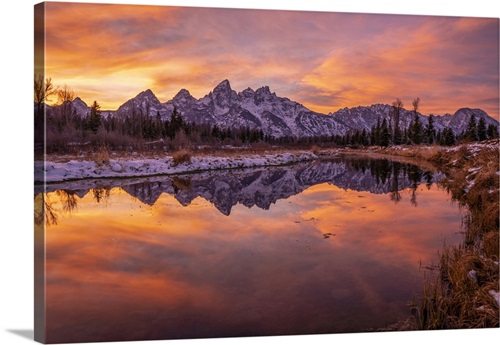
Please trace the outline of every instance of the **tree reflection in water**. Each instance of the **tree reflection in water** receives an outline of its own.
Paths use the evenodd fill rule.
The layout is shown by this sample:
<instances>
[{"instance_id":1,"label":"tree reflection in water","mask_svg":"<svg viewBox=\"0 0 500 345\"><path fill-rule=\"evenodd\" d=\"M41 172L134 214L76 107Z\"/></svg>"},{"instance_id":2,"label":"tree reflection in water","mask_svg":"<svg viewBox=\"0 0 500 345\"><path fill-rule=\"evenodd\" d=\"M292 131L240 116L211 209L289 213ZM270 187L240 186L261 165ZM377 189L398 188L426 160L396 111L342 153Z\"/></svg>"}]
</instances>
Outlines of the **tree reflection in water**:
<instances>
[{"instance_id":1,"label":"tree reflection in water","mask_svg":"<svg viewBox=\"0 0 500 345\"><path fill-rule=\"evenodd\" d=\"M389 190L390 198L394 203L398 203L402 198L400 191L402 189L400 186L400 181L403 180L407 183L409 183L410 193L410 202L413 206L417 206L418 187L424 178L428 189L430 189L434 180L434 174L430 171L424 171L416 165L387 160L378 159L376 160L362 158L348 161L353 169L364 172L369 166L369 171L375 179L376 183L384 185L386 181L390 180Z\"/></svg>"},{"instance_id":2,"label":"tree reflection in water","mask_svg":"<svg viewBox=\"0 0 500 345\"><path fill-rule=\"evenodd\" d=\"M392 202L399 203L403 198L402 191L407 191L410 196L409 202L414 206L418 205L418 188L423 181L428 189L436 182L436 175L430 171L425 171L415 165L383 159L372 159L361 157L343 157L335 160L303 163L288 166L256 168L252 169L212 171L198 174L171 176L163 176L129 179L84 181L56 186L47 185L47 192L54 191L61 204L59 210L45 193L43 212L35 210L35 221L39 222L44 218L47 225L56 224L59 212L72 213L78 208L78 198L90 192L96 203L108 203L112 188L118 187L144 204L153 206L163 192L173 195L181 205L186 206L199 196L209 201L223 214L230 215L232 207L239 203L249 207L256 206L263 209L267 209L278 200L298 194L312 186L324 183L329 183L346 190L366 191L377 194L387 194Z\"/></svg>"},{"instance_id":3,"label":"tree reflection in water","mask_svg":"<svg viewBox=\"0 0 500 345\"><path fill-rule=\"evenodd\" d=\"M57 211L54 207L54 202L51 202L49 195L41 193L35 197L34 208L34 224L40 226L45 222L45 226L57 225Z\"/></svg>"},{"instance_id":4,"label":"tree reflection in water","mask_svg":"<svg viewBox=\"0 0 500 345\"><path fill-rule=\"evenodd\" d=\"M109 199L110 195L110 191L109 189L101 188L94 188L91 190L93 198L97 203L103 202L107 202Z\"/></svg>"}]
</instances>

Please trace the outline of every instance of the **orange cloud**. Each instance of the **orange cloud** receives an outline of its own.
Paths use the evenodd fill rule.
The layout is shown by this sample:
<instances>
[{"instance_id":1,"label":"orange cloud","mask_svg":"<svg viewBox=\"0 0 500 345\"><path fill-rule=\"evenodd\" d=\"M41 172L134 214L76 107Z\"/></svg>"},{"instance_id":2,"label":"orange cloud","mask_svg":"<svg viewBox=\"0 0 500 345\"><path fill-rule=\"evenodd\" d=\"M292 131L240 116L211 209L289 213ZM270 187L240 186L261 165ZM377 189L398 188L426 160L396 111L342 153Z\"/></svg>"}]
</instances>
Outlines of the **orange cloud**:
<instances>
[{"instance_id":1,"label":"orange cloud","mask_svg":"<svg viewBox=\"0 0 500 345\"><path fill-rule=\"evenodd\" d=\"M266 84L279 95L295 100L317 111L328 113L339 108L390 102L397 97L409 104L414 97L421 97L423 113L453 112L463 106L482 108L493 116L498 116L498 19L354 14L341 13L170 7L163 6L46 3L46 73L59 85L67 84L88 103L97 100L103 108L114 109L143 90L151 88L164 103L184 87L198 98L203 96L222 80L229 79L233 88L239 91L247 87L257 88Z\"/></svg>"},{"instance_id":2,"label":"orange cloud","mask_svg":"<svg viewBox=\"0 0 500 345\"><path fill-rule=\"evenodd\" d=\"M439 113L453 112L460 107L465 106L482 108L492 115L498 115L498 106L491 102L480 102L486 96L494 99L498 89L494 83L498 76L490 75L481 70L481 66L469 63L471 58L468 53L466 58L460 57L460 51L466 49L453 40L449 41L443 40L442 31L438 26L443 25L439 20L431 20L421 27L402 29L395 33L389 32L371 38L369 43L353 50L348 48L337 49L317 68L313 70L301 80L304 84L334 95L335 106L341 107L379 103L389 103L396 98L401 98L409 104L413 98L419 96L422 100L422 112L427 113ZM487 83L461 84L462 80L475 77ZM469 27L478 27L476 22L464 28L463 19L459 23L460 30L465 30ZM445 25L447 30L455 32L453 24ZM479 24L483 26L488 22L479 20ZM454 54L459 57L449 56ZM490 64L494 71L494 65Z\"/></svg>"}]
</instances>

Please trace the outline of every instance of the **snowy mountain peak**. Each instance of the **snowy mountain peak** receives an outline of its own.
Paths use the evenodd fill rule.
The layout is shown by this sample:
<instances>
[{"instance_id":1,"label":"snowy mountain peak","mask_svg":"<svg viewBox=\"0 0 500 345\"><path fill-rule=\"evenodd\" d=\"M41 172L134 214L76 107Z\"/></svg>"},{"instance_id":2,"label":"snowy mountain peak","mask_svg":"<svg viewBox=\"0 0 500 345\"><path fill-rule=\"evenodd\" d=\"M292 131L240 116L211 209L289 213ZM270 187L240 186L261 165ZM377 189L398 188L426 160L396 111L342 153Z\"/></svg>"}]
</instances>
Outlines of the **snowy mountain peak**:
<instances>
[{"instance_id":1,"label":"snowy mountain peak","mask_svg":"<svg viewBox=\"0 0 500 345\"><path fill-rule=\"evenodd\" d=\"M189 91L185 89L181 89L175 96L172 100L175 103L190 103L196 101L196 99L191 95Z\"/></svg>"},{"instance_id":2,"label":"snowy mountain peak","mask_svg":"<svg viewBox=\"0 0 500 345\"><path fill-rule=\"evenodd\" d=\"M162 109L162 105L154 93L149 89L141 92L138 95L121 105L115 113L119 116L136 113L136 114L155 115L159 112L161 113Z\"/></svg>"},{"instance_id":3,"label":"snowy mountain peak","mask_svg":"<svg viewBox=\"0 0 500 345\"><path fill-rule=\"evenodd\" d=\"M80 117L83 117L87 115L89 111L89 107L88 106L81 98L77 97L72 101L70 102L65 102L65 104L69 105L69 106L76 115Z\"/></svg>"},{"instance_id":4,"label":"snowy mountain peak","mask_svg":"<svg viewBox=\"0 0 500 345\"><path fill-rule=\"evenodd\" d=\"M189 91L185 89L181 89L175 96L173 99L165 103L168 109L167 113L172 111L173 107L175 107L181 111L187 107L191 106L192 104L196 102L196 99L191 95Z\"/></svg>"},{"instance_id":5,"label":"snowy mountain peak","mask_svg":"<svg viewBox=\"0 0 500 345\"><path fill-rule=\"evenodd\" d=\"M247 128L260 129L266 134L274 137L293 136L299 137L343 135L349 132L365 130L370 131L379 119L389 122L393 121L391 104L376 104L340 109L327 115L311 111L301 104L287 98L277 96L275 92L271 92L270 86L263 86L254 91L249 87L238 93L232 89L229 81L225 79L218 84L214 89L205 96L199 99L194 98L187 89L181 89L174 98L161 104L151 90L144 91L121 106L115 113L119 116L130 114L146 114L154 116L159 113L163 118L169 118L175 107L186 121L197 123L215 124L221 128ZM477 109L462 108L452 115L435 116L434 125L437 131L449 126L456 135L466 128L468 119L473 114L478 121L480 117L485 119L487 124L498 126L498 121L488 116L484 111ZM415 115L412 110L402 109L398 126L407 129ZM427 124L427 117L422 114L418 114L423 124Z\"/></svg>"},{"instance_id":6,"label":"snowy mountain peak","mask_svg":"<svg viewBox=\"0 0 500 345\"><path fill-rule=\"evenodd\" d=\"M143 91L136 96L135 98L138 99L157 99L156 95L149 89Z\"/></svg>"},{"instance_id":7,"label":"snowy mountain peak","mask_svg":"<svg viewBox=\"0 0 500 345\"><path fill-rule=\"evenodd\" d=\"M232 91L230 84L230 82L226 79L221 82L214 88L213 93L227 93L231 91Z\"/></svg>"},{"instance_id":8,"label":"snowy mountain peak","mask_svg":"<svg viewBox=\"0 0 500 345\"><path fill-rule=\"evenodd\" d=\"M256 91L257 94L271 94L269 86L265 86L258 88Z\"/></svg>"},{"instance_id":9,"label":"snowy mountain peak","mask_svg":"<svg viewBox=\"0 0 500 345\"><path fill-rule=\"evenodd\" d=\"M73 106L78 108L85 109L89 106L79 97L76 97L73 101Z\"/></svg>"},{"instance_id":10,"label":"snowy mountain peak","mask_svg":"<svg viewBox=\"0 0 500 345\"><path fill-rule=\"evenodd\" d=\"M254 90L249 87L239 93L237 94L243 96L245 98L249 98L254 96L255 92Z\"/></svg>"},{"instance_id":11,"label":"snowy mountain peak","mask_svg":"<svg viewBox=\"0 0 500 345\"><path fill-rule=\"evenodd\" d=\"M80 97L76 97L73 101L73 104L82 104L86 106L87 106L87 102L86 104Z\"/></svg>"},{"instance_id":12,"label":"snowy mountain peak","mask_svg":"<svg viewBox=\"0 0 500 345\"><path fill-rule=\"evenodd\" d=\"M459 108L455 113L455 116L460 115L462 114L466 116L471 116L469 115L473 114L477 117L478 116L487 116L487 113L480 109L463 108Z\"/></svg>"},{"instance_id":13,"label":"snowy mountain peak","mask_svg":"<svg viewBox=\"0 0 500 345\"><path fill-rule=\"evenodd\" d=\"M215 111L215 115L218 116L222 115L228 112L233 103L233 101L237 99L237 93L233 90L232 90L228 79L224 80L215 87L213 91L210 95L213 101Z\"/></svg>"},{"instance_id":14,"label":"snowy mountain peak","mask_svg":"<svg viewBox=\"0 0 500 345\"><path fill-rule=\"evenodd\" d=\"M189 91L183 88L184 89L182 89L178 92L174 98L174 99L185 98L191 97L191 95Z\"/></svg>"}]
</instances>

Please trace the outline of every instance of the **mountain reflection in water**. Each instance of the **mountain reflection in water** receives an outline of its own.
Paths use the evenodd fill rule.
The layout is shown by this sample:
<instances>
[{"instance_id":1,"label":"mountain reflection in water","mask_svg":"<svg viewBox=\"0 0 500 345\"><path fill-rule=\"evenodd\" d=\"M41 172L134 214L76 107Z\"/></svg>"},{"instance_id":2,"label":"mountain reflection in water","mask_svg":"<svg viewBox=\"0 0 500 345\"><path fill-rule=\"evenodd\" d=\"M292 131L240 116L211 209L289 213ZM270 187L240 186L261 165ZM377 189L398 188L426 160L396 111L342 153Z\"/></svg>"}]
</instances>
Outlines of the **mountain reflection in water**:
<instances>
[{"instance_id":1,"label":"mountain reflection in water","mask_svg":"<svg viewBox=\"0 0 500 345\"><path fill-rule=\"evenodd\" d=\"M415 206L417 202L417 186L422 182L429 186L441 178L442 174L423 170L415 165L382 159L373 159L355 158L353 159L340 159L329 161L303 163L287 166L256 168L252 169L213 171L196 174L111 180L85 180L60 184L51 184L46 187L46 192L57 191L65 201L64 210L73 210L77 205L76 195L80 198L91 192L97 203L109 196L110 189L118 187L147 205L154 205L162 193L172 194L181 205L188 206L198 196L210 201L223 215L230 215L232 208L239 203L250 208L254 206L267 210L280 199L284 199L300 193L310 187L318 184L329 183L345 190L366 191L376 194L390 194L390 199L397 203L402 198L400 191L409 187L412 191L410 200Z\"/></svg>"},{"instance_id":2,"label":"mountain reflection in water","mask_svg":"<svg viewBox=\"0 0 500 345\"><path fill-rule=\"evenodd\" d=\"M35 192L35 201L45 206L34 216L37 223L51 225L38 227L45 237L36 244L45 247L45 289L47 342L83 342L337 333L373 331L408 318L410 300L421 291L423 275L420 265L436 263L443 244L459 243L460 213L445 191L435 186L440 173L426 172L414 166L385 160L339 159L332 161L253 169L217 171L178 176L160 176L136 179L85 180L46 185L46 193Z\"/></svg>"}]
</instances>

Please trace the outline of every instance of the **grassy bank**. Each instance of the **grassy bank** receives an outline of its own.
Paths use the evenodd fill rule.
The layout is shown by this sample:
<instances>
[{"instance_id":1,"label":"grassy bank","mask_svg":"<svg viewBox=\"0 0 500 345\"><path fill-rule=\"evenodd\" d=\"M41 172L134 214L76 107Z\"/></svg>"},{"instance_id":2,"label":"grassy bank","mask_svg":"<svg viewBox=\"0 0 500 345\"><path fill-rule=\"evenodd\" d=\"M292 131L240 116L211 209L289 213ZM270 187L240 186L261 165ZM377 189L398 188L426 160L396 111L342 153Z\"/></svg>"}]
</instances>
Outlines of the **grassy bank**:
<instances>
[{"instance_id":1,"label":"grassy bank","mask_svg":"<svg viewBox=\"0 0 500 345\"><path fill-rule=\"evenodd\" d=\"M434 146L420 147L394 147L369 149L369 153L427 160L433 163L447 176L440 185L448 191L463 213L463 223L464 241L458 246L445 246L440 254L440 261L437 270L428 272L421 295L415 298L413 308L417 329L427 330L434 329L459 329L499 327L499 207L499 142L497 140L478 144L465 144L450 148Z\"/></svg>"}]
</instances>

